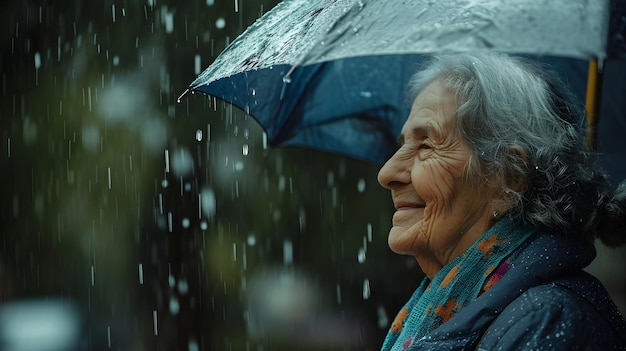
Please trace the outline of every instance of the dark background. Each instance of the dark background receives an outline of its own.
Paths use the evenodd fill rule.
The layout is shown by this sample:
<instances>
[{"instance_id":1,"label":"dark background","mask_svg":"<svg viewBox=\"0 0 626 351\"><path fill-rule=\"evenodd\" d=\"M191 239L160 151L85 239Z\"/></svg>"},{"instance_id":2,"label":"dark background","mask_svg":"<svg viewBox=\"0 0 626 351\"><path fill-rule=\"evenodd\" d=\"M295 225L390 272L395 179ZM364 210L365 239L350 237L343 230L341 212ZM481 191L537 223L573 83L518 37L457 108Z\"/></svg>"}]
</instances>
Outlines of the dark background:
<instances>
[{"instance_id":1,"label":"dark background","mask_svg":"<svg viewBox=\"0 0 626 351\"><path fill-rule=\"evenodd\" d=\"M332 155L297 149L266 149L261 129L249 116L227 104L196 94L176 100L189 84L242 30L275 5L276 1L125 1L8 1L1 5L0 176L0 306L26 301L75 306L80 334L76 349L157 350L185 350L378 349L390 321L423 276L412 259L396 256L387 249L386 240L392 207L388 194L376 184L376 166ZM0 346L3 341L0 317Z\"/></svg>"}]
</instances>

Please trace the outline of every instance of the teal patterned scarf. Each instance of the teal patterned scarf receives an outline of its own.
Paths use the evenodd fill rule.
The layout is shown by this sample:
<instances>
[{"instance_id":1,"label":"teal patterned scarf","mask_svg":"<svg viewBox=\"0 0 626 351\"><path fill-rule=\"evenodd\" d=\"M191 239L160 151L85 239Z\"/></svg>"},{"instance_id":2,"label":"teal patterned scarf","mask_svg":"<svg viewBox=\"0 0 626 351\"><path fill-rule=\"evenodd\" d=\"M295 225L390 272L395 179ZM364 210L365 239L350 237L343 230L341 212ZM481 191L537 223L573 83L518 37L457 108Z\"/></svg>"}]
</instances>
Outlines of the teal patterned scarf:
<instances>
[{"instance_id":1,"label":"teal patterned scarf","mask_svg":"<svg viewBox=\"0 0 626 351\"><path fill-rule=\"evenodd\" d=\"M535 230L514 223L507 215L485 233L462 255L452 260L435 275L432 282L427 276L422 282L405 306L399 312L388 333L382 347L381 351L395 351L404 350L451 318L466 305L470 303L477 298L487 278L506 258L526 241Z\"/></svg>"}]
</instances>

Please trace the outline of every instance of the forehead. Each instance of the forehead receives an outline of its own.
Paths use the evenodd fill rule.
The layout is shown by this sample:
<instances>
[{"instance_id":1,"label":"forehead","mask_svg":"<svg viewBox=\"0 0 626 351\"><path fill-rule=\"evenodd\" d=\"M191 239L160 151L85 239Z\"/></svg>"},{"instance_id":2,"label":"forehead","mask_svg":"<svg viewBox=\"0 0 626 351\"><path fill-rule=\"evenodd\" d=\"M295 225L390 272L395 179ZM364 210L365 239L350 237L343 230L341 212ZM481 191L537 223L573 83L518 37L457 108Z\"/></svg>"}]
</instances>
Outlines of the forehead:
<instances>
[{"instance_id":1,"label":"forehead","mask_svg":"<svg viewBox=\"0 0 626 351\"><path fill-rule=\"evenodd\" d=\"M436 80L425 87L416 98L413 103L409 116L402 130L401 140L414 136L428 136L426 137L444 136L451 133L456 132L456 125L455 120L458 104L452 92L444 86L440 80Z\"/></svg>"}]
</instances>

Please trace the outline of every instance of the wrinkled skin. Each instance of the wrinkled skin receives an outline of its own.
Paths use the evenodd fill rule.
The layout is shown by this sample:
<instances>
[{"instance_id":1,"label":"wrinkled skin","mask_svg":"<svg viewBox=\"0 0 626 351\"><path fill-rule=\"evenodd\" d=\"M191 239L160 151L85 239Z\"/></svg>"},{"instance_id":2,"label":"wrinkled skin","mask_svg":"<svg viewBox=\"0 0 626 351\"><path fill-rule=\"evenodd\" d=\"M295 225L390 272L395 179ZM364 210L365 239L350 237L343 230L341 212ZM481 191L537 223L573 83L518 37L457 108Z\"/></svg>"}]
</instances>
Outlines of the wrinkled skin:
<instances>
[{"instance_id":1,"label":"wrinkled skin","mask_svg":"<svg viewBox=\"0 0 626 351\"><path fill-rule=\"evenodd\" d=\"M401 132L399 149L386 163L379 172L378 179L381 185L390 190L396 211L393 217L393 224L388 237L388 245L395 253L415 256L423 271L431 278L446 264L469 248L494 223L493 210L499 210L495 204L500 192L500 186L493 179L467 179L466 167L472 152L468 144L459 134L455 122L455 115L458 105L452 93L445 89L438 79L425 88L414 102L409 116Z\"/></svg>"}]
</instances>

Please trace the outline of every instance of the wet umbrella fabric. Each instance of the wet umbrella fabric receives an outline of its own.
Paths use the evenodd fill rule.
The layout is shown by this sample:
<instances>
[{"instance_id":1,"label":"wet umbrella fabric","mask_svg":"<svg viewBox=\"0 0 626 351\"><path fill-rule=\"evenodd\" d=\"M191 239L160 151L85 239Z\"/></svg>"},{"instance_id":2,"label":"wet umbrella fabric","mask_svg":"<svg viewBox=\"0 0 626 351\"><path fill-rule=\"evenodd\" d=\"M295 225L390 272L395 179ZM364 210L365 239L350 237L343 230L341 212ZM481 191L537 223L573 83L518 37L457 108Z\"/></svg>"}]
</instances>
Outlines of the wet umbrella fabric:
<instances>
[{"instance_id":1,"label":"wet umbrella fabric","mask_svg":"<svg viewBox=\"0 0 626 351\"><path fill-rule=\"evenodd\" d=\"M270 145L301 146L345 155L381 164L394 152L396 138L409 110L409 102L405 92L408 80L418 67L426 53L446 51L492 50L531 55L554 64L563 80L571 84L576 95L584 100L587 72L587 59L605 57L608 26L608 1L526 1L475 0L433 1L327 0L323 1L287 0L276 6L237 38L190 86L190 90L201 91L231 103L255 117L266 131Z\"/></svg>"}]
</instances>

